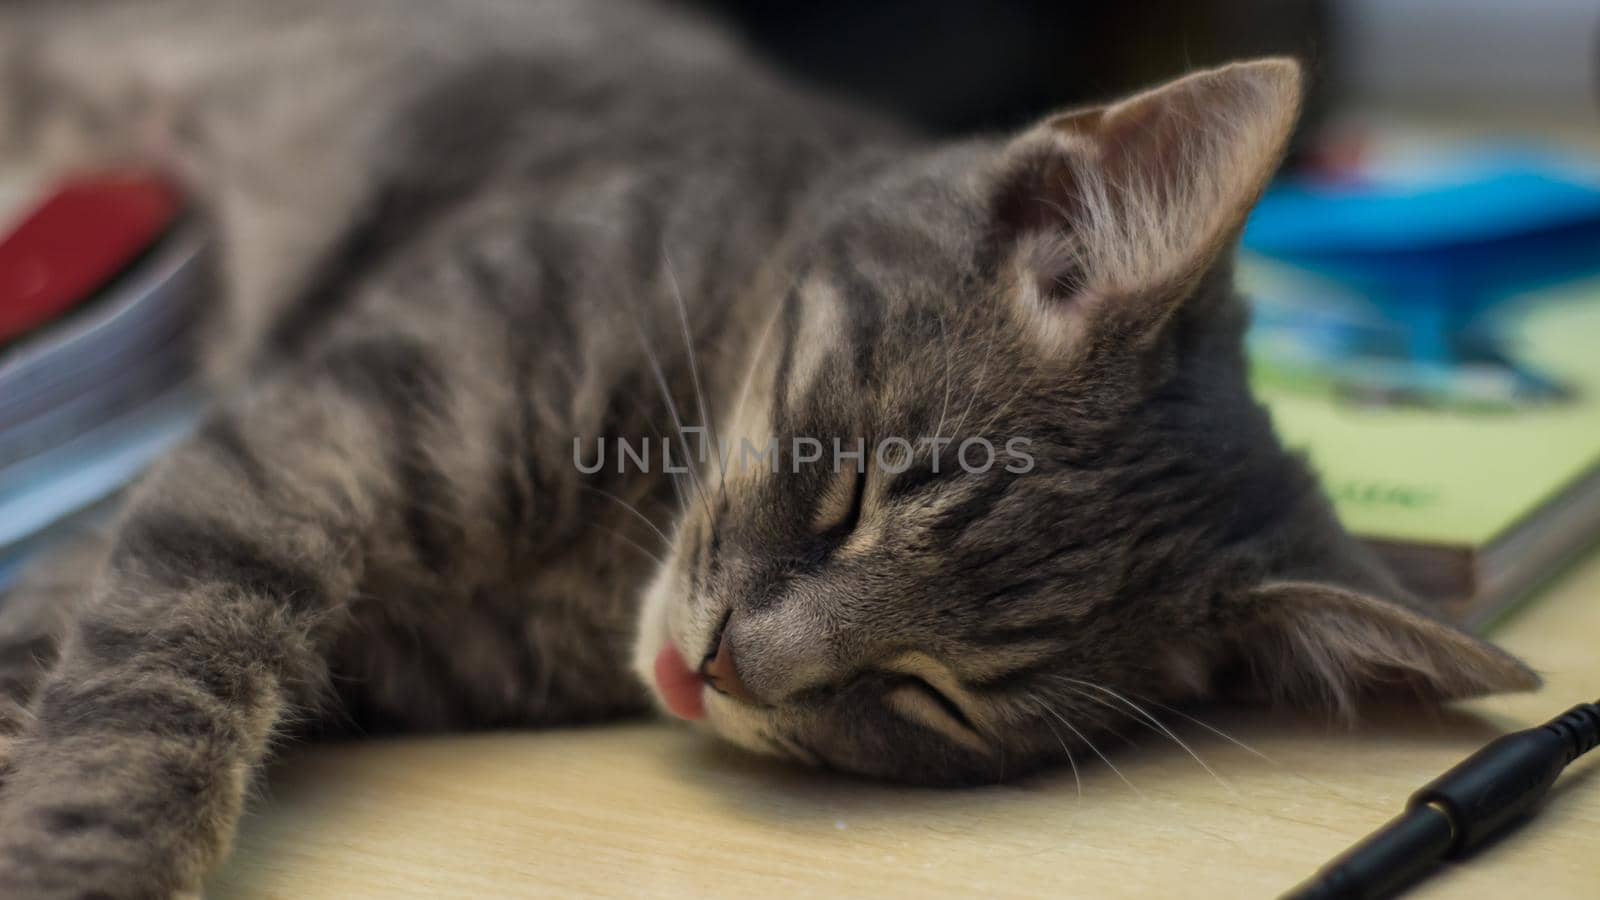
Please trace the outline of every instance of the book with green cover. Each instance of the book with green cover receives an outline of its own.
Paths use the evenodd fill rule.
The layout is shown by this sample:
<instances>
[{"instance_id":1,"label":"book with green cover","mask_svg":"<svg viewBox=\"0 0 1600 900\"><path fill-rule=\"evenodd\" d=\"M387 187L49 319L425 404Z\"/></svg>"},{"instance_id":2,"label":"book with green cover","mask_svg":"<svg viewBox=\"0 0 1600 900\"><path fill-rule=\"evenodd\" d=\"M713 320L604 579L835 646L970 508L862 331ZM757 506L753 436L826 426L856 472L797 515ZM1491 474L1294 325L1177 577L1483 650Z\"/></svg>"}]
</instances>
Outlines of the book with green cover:
<instances>
[{"instance_id":1,"label":"book with green cover","mask_svg":"<svg viewBox=\"0 0 1600 900\"><path fill-rule=\"evenodd\" d=\"M1252 381L1287 444L1306 453L1332 496L1344 525L1373 545L1408 586L1451 619L1472 627L1486 623L1593 542L1600 530L1600 277L1536 291L1500 304L1482 325L1506 355L1478 366L1460 365L1452 391L1425 390L1410 398L1362 391L1364 376L1385 365L1382 354L1346 354L1341 363L1306 334L1323 335L1359 318L1364 300L1313 274L1258 258L1241 263L1241 288L1256 303L1257 325L1251 334ZM1325 319L1306 329L1306 317L1341 309L1349 313L1333 326ZM1549 389L1532 393L1514 389L1530 380ZM1278 327L1294 320L1301 329Z\"/></svg>"}]
</instances>

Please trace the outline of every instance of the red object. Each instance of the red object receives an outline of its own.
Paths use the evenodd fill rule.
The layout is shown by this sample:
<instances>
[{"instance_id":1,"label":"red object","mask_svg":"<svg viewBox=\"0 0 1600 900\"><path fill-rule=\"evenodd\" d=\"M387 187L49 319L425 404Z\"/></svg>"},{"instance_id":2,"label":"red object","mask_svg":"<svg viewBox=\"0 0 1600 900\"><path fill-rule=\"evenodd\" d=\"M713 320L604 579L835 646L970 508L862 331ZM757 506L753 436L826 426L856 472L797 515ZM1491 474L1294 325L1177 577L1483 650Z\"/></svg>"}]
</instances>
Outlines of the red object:
<instances>
[{"instance_id":1,"label":"red object","mask_svg":"<svg viewBox=\"0 0 1600 900\"><path fill-rule=\"evenodd\" d=\"M680 718L693 721L705 717L704 694L704 680L687 666L675 645L669 642L660 650L654 665L655 680L663 700L669 711Z\"/></svg>"},{"instance_id":2,"label":"red object","mask_svg":"<svg viewBox=\"0 0 1600 900\"><path fill-rule=\"evenodd\" d=\"M143 173L118 173L77 178L63 183L8 234L0 237L0 343L7 342L60 316L93 296L169 230L181 212L180 195L167 180Z\"/></svg>"},{"instance_id":3,"label":"red object","mask_svg":"<svg viewBox=\"0 0 1600 900\"><path fill-rule=\"evenodd\" d=\"M1372 154L1372 141L1370 135L1354 129L1345 129L1320 135L1309 145L1302 159L1301 170L1322 182L1337 185L1358 185L1367 178L1366 167Z\"/></svg>"}]
</instances>

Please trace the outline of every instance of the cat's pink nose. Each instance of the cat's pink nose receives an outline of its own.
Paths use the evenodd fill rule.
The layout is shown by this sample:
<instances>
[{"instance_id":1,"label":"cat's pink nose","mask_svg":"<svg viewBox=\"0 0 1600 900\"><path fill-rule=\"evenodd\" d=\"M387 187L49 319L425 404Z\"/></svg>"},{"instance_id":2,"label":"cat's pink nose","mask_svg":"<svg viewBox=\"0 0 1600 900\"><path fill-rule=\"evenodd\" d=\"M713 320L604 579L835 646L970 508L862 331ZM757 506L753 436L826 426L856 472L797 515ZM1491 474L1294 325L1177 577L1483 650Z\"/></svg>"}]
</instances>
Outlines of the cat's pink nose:
<instances>
[{"instance_id":1,"label":"cat's pink nose","mask_svg":"<svg viewBox=\"0 0 1600 900\"><path fill-rule=\"evenodd\" d=\"M701 672L712 688L723 694L745 702L753 703L758 702L739 676L736 662L727 627L723 629L715 654L702 667Z\"/></svg>"}]
</instances>

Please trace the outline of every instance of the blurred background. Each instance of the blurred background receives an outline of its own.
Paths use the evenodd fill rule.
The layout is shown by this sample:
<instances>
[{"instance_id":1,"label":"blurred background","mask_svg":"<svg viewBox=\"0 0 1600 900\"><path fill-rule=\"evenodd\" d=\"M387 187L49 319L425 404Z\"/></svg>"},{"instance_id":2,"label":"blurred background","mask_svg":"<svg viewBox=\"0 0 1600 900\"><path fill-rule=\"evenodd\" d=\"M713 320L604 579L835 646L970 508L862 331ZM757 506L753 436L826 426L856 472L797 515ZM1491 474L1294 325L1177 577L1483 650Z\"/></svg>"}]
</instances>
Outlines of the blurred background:
<instances>
[{"instance_id":1,"label":"blurred background","mask_svg":"<svg viewBox=\"0 0 1600 900\"><path fill-rule=\"evenodd\" d=\"M1308 66L1307 113L1288 163L1247 228L1238 275L1255 311L1250 347L1255 386L1287 439L1318 466L1347 525L1370 540L1413 588L1463 623L1486 624L1593 543L1600 521L1600 5L1592 0L1178 0L1124 3L1021 0L663 0L713 13L798 79L945 135L1014 128L1061 107L1103 101L1200 67L1252 56L1290 53ZM183 221L181 200L148 181L102 173L71 185L0 184L0 590L27 557L94 515L151 457L185 433L204 404L184 359L200 243Z\"/></svg>"},{"instance_id":2,"label":"blurred background","mask_svg":"<svg viewBox=\"0 0 1600 900\"><path fill-rule=\"evenodd\" d=\"M1597 48L1600 44L1600 5L1588 0L1532 0L1520 4L1486 0L1150 0L1134 3L1076 2L1068 0L697 0L699 5L729 19L745 36L801 76L943 132L1013 127L1053 108L1105 99L1202 66L1265 54L1292 54L1307 63L1313 79L1309 123L1313 128L1334 111L1402 109L1425 114L1492 115L1530 122L1539 116L1572 134L1599 126Z\"/></svg>"}]
</instances>

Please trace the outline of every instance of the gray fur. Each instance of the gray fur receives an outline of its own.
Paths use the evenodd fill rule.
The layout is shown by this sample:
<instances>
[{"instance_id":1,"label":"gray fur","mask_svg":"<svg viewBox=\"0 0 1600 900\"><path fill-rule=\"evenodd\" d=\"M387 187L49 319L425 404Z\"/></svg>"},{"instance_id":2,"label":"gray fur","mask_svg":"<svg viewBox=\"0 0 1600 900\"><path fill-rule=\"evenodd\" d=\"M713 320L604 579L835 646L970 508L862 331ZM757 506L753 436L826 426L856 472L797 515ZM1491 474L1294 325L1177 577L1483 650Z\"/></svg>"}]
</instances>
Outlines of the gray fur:
<instances>
[{"instance_id":1,"label":"gray fur","mask_svg":"<svg viewBox=\"0 0 1600 900\"><path fill-rule=\"evenodd\" d=\"M1225 177L1195 201L1239 206L1181 220L1207 232L1161 245L1201 250L1140 289L1094 297L1095 257L1059 250L1088 217L1085 151L1068 127L1105 141L1118 110L1065 119L1034 135L937 145L784 84L702 24L629 3L370 0L332 4L155 1L8 8L9 72L0 103L7 152L151 157L183 173L221 238L223 307L209 368L229 398L201 432L140 482L108 538L41 566L0 612L9 747L0 804L0 891L15 897L152 897L194 891L226 851L250 781L279 738L314 731L547 725L637 714L649 709L648 661L667 636L696 662L726 633L750 698L711 697L710 728L756 749L893 779L937 784L995 780L1055 762L1121 717L1111 692L1176 702L1231 689L1339 706L1399 687L1433 700L1532 684L1511 658L1406 608L1390 578L1338 527L1307 469L1281 448L1246 386L1226 249L1278 150L1268 145L1237 187ZM871 473L855 530L840 533L838 474L727 477L713 464L685 478L575 469L572 439L658 437L704 417L734 446L752 421L771 434L1028 436L1039 466L1018 477ZM1075 316L1044 341L1035 317ZM1017 291L1043 305L1020 314Z\"/></svg>"}]
</instances>

